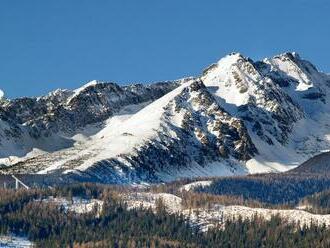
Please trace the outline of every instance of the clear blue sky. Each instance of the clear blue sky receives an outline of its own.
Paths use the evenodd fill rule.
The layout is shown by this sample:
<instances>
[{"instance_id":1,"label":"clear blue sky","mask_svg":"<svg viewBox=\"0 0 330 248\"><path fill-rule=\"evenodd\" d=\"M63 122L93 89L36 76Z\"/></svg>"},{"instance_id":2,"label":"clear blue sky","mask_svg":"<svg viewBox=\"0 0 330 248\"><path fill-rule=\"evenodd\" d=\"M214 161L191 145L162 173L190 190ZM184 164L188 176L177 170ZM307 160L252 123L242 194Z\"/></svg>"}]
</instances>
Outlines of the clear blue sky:
<instances>
[{"instance_id":1,"label":"clear blue sky","mask_svg":"<svg viewBox=\"0 0 330 248\"><path fill-rule=\"evenodd\" d=\"M286 51L296 51L317 65L321 70L330 72L330 0L279 0L275 1L259 0L222 1L218 0L58 0L0 0L0 86L10 98L27 95L32 96L40 95L57 88L75 88L90 80L95 79L124 83L135 82L147 82L170 79L199 74L204 67L233 51L238 51L254 59L258 59Z\"/></svg>"}]
</instances>

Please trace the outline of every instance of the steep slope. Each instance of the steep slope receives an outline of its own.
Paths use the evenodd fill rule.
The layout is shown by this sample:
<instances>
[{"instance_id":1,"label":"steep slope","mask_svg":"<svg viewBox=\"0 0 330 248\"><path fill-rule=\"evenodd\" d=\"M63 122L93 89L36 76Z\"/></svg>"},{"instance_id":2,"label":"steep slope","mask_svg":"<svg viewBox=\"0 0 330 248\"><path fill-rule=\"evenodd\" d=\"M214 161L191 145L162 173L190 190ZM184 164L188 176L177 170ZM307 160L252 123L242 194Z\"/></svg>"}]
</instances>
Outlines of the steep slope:
<instances>
[{"instance_id":1,"label":"steep slope","mask_svg":"<svg viewBox=\"0 0 330 248\"><path fill-rule=\"evenodd\" d=\"M150 85L143 85L139 84L121 87L113 83L108 83L93 81L74 91L64 90L57 90L50 93L46 96L35 98L22 98L0 102L0 163L10 164L18 160L16 157L32 156L45 152L54 152L62 149L71 147L82 138L84 140L101 129L104 121L120 111L127 106L132 105L137 105L155 100L175 88L180 82L163 82Z\"/></svg>"},{"instance_id":2,"label":"steep slope","mask_svg":"<svg viewBox=\"0 0 330 248\"><path fill-rule=\"evenodd\" d=\"M234 115L248 122L252 129L261 139L269 144L274 144L274 139L283 144L287 142L288 136L292 129L293 123L302 118L304 114L297 104L296 105L288 95L269 78L263 77L255 67L252 60L246 58L239 54L232 54L220 60L215 66L204 72L203 80L207 86L214 90L214 94L218 96L219 102L224 104L230 111Z\"/></svg>"},{"instance_id":3,"label":"steep slope","mask_svg":"<svg viewBox=\"0 0 330 248\"><path fill-rule=\"evenodd\" d=\"M285 171L292 166L296 166L310 157L330 147L329 124L329 83L330 77L320 72L310 63L302 59L295 53L286 53L260 62L255 62L239 54L234 53L224 58L204 71L202 78L206 85L218 98L223 107L233 115L245 121L254 144L260 153L246 164L250 172L265 172L275 170Z\"/></svg>"},{"instance_id":4,"label":"steep slope","mask_svg":"<svg viewBox=\"0 0 330 248\"><path fill-rule=\"evenodd\" d=\"M122 123L115 133L111 132L111 126L100 132L104 140L96 145L100 147L97 156L84 162L82 166L75 168L92 177L102 177L102 181L113 180L109 175L119 175L119 182L123 178L134 181L139 180L153 181L171 179L181 176L216 175L244 173L244 167L240 166L238 161L246 161L257 152L249 137L243 122L231 116L223 109L217 103L200 80L192 80L184 84L158 100L149 105ZM96 162L92 164L91 160Z\"/></svg>"},{"instance_id":5,"label":"steep slope","mask_svg":"<svg viewBox=\"0 0 330 248\"><path fill-rule=\"evenodd\" d=\"M51 167L40 172L63 171L68 174L78 175L88 180L93 180L97 179L103 182L128 182L169 180L182 175L186 176L246 174L245 168L240 161L245 161L251 158L257 152L242 121L231 116L223 109L219 105L201 81L192 79L139 111L132 115L133 111L129 111L113 117L108 120L104 129L79 146L49 154L39 156L10 167L8 173L20 173L23 167L25 172L34 173L40 171L45 164L54 164Z\"/></svg>"}]
</instances>

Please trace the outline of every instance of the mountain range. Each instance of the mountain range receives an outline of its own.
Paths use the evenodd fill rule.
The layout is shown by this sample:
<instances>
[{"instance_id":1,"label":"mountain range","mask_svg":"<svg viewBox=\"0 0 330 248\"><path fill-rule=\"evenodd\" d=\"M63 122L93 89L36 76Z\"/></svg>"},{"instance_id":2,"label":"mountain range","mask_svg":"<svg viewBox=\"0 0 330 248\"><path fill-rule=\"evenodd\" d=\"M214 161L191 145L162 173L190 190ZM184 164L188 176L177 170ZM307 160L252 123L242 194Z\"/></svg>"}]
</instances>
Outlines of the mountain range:
<instances>
[{"instance_id":1,"label":"mountain range","mask_svg":"<svg viewBox=\"0 0 330 248\"><path fill-rule=\"evenodd\" d=\"M204 70L201 75L173 81L168 81L149 84L135 84L123 86L108 82L91 81L77 90L57 90L40 97L26 97L9 100L0 92L0 174L30 174L55 175L87 181L96 181L108 183L146 183L167 181L182 177L241 175L252 173L277 172L291 169L312 157L330 149L330 75L321 72L311 63L303 59L296 53L286 53L259 61L254 61L238 53L232 53L221 59Z\"/></svg>"}]
</instances>

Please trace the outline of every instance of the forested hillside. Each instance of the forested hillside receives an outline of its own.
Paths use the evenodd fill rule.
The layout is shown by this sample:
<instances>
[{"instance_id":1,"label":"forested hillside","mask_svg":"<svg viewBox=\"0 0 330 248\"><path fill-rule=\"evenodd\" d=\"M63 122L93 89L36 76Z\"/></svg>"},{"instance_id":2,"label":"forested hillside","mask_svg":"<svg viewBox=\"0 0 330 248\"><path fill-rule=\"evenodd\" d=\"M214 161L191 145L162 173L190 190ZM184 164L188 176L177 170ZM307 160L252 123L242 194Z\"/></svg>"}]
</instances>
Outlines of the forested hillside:
<instances>
[{"instance_id":1,"label":"forested hillside","mask_svg":"<svg viewBox=\"0 0 330 248\"><path fill-rule=\"evenodd\" d=\"M314 213L321 214L330 214L330 190L326 190L309 196L307 196L300 201L300 205L309 211Z\"/></svg>"},{"instance_id":2,"label":"forested hillside","mask_svg":"<svg viewBox=\"0 0 330 248\"><path fill-rule=\"evenodd\" d=\"M124 188L89 185L77 185L56 189L22 191L0 190L0 230L1 234L13 233L17 235L26 235L30 240L34 241L37 247L128 247L220 247L278 247L326 247L330 245L330 232L327 228L313 225L301 227L289 224L275 216L270 221L266 221L256 216L250 221L237 220L227 221L222 229L214 228L205 233L199 231L198 227L189 225L182 216L165 212L162 203L158 202L157 211L138 209L127 209L126 205L121 201L119 196L128 191ZM58 198L63 197L70 200L74 197L81 197L87 199L96 198L104 201L102 213L97 214L95 209L88 213L79 213L71 212L50 202L38 201L38 199L48 199L49 196Z\"/></svg>"}]
</instances>

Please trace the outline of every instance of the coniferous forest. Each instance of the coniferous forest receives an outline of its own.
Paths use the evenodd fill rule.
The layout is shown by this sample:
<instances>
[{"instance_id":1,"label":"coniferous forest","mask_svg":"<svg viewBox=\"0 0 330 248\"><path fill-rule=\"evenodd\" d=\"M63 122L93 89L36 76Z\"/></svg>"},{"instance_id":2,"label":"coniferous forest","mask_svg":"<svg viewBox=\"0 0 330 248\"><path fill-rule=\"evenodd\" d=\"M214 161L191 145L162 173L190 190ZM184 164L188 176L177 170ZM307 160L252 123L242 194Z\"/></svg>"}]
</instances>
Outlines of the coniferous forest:
<instances>
[{"instance_id":1,"label":"coniferous forest","mask_svg":"<svg viewBox=\"0 0 330 248\"><path fill-rule=\"evenodd\" d=\"M271 173L269 174L263 174L233 177L222 177L215 180L210 186L197 189L197 192L209 193L219 195L228 195L241 196L245 199L254 200L271 204L297 204L303 197L317 193L330 188L330 178L328 174L324 173L281 173Z\"/></svg>"},{"instance_id":2,"label":"coniferous forest","mask_svg":"<svg viewBox=\"0 0 330 248\"><path fill-rule=\"evenodd\" d=\"M125 188L87 184L80 184L53 189L38 189L26 191L22 190L17 191L6 189L0 190L0 234L12 234L24 236L35 242L37 247L330 247L330 230L323 226L312 225L299 227L281 220L278 216L273 216L268 222L256 216L251 220L236 219L225 223L224 228L215 228L203 233L196 226L190 226L183 216L167 213L160 203L157 207L157 211L139 208L128 210L126 204L122 202L120 196L125 192ZM67 211L63 208L49 202L37 201L49 197L63 197L69 199L73 197L95 198L104 200L104 206L101 214L96 214L96 209L88 213L80 214Z\"/></svg>"}]
</instances>

